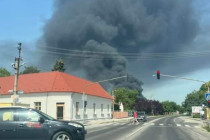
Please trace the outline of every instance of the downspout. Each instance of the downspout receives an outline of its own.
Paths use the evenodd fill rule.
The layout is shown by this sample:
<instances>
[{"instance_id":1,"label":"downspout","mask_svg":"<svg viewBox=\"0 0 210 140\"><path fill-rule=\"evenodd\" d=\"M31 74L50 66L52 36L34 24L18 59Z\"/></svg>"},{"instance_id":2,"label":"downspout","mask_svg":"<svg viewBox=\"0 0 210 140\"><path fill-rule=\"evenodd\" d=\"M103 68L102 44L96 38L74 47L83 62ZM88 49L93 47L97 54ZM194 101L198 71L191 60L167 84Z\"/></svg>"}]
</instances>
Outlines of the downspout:
<instances>
[{"instance_id":1,"label":"downspout","mask_svg":"<svg viewBox=\"0 0 210 140\"><path fill-rule=\"evenodd\" d=\"M48 114L48 94L47 92L46 101L46 114Z\"/></svg>"},{"instance_id":2,"label":"downspout","mask_svg":"<svg viewBox=\"0 0 210 140\"><path fill-rule=\"evenodd\" d=\"M73 115L74 117L73 112L74 112L73 109L73 94L72 92L70 97L71 105L71 120L73 120Z\"/></svg>"}]
</instances>

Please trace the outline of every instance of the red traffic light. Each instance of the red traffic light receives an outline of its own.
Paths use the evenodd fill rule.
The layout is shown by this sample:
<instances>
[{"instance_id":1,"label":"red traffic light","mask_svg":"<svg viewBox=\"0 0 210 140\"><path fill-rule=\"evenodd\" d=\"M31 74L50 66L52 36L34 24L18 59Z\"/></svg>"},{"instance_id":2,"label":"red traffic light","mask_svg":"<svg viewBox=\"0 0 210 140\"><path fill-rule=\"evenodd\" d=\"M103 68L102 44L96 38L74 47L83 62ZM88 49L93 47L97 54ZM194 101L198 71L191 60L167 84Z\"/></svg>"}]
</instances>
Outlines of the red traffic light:
<instances>
[{"instance_id":1,"label":"red traffic light","mask_svg":"<svg viewBox=\"0 0 210 140\"><path fill-rule=\"evenodd\" d=\"M208 104L210 105L210 100L208 100Z\"/></svg>"},{"instance_id":2,"label":"red traffic light","mask_svg":"<svg viewBox=\"0 0 210 140\"><path fill-rule=\"evenodd\" d=\"M158 69L157 74L157 79L160 79L160 71Z\"/></svg>"}]
</instances>

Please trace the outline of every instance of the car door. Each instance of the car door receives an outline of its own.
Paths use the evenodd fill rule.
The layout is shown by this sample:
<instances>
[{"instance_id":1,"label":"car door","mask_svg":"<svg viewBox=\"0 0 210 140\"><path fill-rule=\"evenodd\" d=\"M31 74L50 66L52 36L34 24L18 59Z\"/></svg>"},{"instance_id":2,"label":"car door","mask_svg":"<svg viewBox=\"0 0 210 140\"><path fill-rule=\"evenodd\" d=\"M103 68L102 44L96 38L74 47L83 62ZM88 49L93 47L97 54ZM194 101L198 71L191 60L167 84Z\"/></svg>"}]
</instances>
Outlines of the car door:
<instances>
[{"instance_id":1,"label":"car door","mask_svg":"<svg viewBox=\"0 0 210 140\"><path fill-rule=\"evenodd\" d=\"M0 111L0 139L5 140L16 140L17 133L16 128L17 125L15 120L15 116L14 113L15 115L14 109L6 108L1 108Z\"/></svg>"},{"instance_id":2,"label":"car door","mask_svg":"<svg viewBox=\"0 0 210 140\"><path fill-rule=\"evenodd\" d=\"M28 109L18 109L17 113L18 113L17 133L18 140L46 140L48 136L48 125L45 123L40 123L39 120L41 116L36 112L32 110Z\"/></svg>"}]
</instances>

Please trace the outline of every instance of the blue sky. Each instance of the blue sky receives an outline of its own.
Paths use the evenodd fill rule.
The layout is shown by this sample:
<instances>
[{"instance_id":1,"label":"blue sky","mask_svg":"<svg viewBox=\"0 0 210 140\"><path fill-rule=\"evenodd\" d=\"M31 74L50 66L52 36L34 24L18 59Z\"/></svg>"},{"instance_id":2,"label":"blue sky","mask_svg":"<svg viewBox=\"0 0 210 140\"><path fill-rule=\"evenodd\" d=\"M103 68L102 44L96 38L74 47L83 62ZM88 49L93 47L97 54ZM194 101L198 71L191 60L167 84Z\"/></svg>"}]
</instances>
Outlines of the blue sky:
<instances>
[{"instance_id":1,"label":"blue sky","mask_svg":"<svg viewBox=\"0 0 210 140\"><path fill-rule=\"evenodd\" d=\"M29 50L34 48L37 40L42 34L42 29L46 22L51 16L53 12L53 0L0 0L0 13L1 17L0 22L0 44L4 44L6 42L13 42L13 45L10 43L12 47L16 47L15 43L20 41L26 43L30 48L26 48ZM180 104L184 101L186 94L198 89L202 83L193 82L174 79L161 78L156 85L150 86L150 82L145 82L143 94L149 99L153 99L162 101L167 100L171 100L176 102ZM210 2L207 0L195 0L193 6L195 9L195 19L198 19L200 23L202 31L202 34L198 35L194 42L195 45L200 45L199 49L206 48L210 45L209 37L210 35ZM205 81L209 81L210 68L207 68L199 70L186 74L181 74L177 76L188 77L198 79ZM11 61L5 62L0 64L7 68L11 70L10 65ZM10 57L12 57L12 62L16 52L12 52L6 51ZM29 62L31 58L26 55L22 57L30 58L24 61ZM6 46L0 45L1 49ZM8 46L7 50L10 50ZM168 72L164 74L169 74Z\"/></svg>"},{"instance_id":2,"label":"blue sky","mask_svg":"<svg viewBox=\"0 0 210 140\"><path fill-rule=\"evenodd\" d=\"M47 19L49 19L53 11L53 1L51 0L1 0L0 3L0 13L1 17L0 22L0 31L1 29L0 36L0 40L11 40L15 41L32 42L36 41L40 36L42 32L42 28Z\"/></svg>"}]
</instances>

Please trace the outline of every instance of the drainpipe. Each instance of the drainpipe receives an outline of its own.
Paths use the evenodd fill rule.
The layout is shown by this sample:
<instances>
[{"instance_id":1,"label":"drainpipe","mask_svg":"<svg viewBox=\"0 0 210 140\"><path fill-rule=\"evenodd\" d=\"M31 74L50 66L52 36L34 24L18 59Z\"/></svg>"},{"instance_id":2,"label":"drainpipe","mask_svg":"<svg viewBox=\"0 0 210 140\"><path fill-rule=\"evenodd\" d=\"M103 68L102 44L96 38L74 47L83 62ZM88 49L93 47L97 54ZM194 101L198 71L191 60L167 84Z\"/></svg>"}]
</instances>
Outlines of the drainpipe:
<instances>
[{"instance_id":1,"label":"drainpipe","mask_svg":"<svg viewBox=\"0 0 210 140\"><path fill-rule=\"evenodd\" d=\"M46 101L46 114L48 114L48 94L47 92Z\"/></svg>"}]
</instances>

